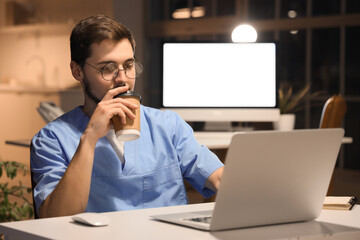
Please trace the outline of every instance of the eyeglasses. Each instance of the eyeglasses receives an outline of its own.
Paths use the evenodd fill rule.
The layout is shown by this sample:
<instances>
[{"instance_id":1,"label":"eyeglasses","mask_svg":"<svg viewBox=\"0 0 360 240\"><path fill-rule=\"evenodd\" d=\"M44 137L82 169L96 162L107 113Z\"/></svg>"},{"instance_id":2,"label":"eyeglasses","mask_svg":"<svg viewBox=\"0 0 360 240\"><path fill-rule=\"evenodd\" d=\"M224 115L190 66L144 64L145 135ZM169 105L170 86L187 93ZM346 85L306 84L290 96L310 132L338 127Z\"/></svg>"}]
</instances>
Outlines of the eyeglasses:
<instances>
[{"instance_id":1,"label":"eyeglasses","mask_svg":"<svg viewBox=\"0 0 360 240\"><path fill-rule=\"evenodd\" d=\"M130 61L126 63L123 66L124 69L120 69L118 65L116 63L112 62L109 63L100 69L87 62L84 62L88 65L92 67L100 72L103 79L107 81L111 81L113 80L119 75L120 71L124 71L126 76L130 79L134 79L140 76L143 70L143 67L141 63L136 61Z\"/></svg>"}]
</instances>

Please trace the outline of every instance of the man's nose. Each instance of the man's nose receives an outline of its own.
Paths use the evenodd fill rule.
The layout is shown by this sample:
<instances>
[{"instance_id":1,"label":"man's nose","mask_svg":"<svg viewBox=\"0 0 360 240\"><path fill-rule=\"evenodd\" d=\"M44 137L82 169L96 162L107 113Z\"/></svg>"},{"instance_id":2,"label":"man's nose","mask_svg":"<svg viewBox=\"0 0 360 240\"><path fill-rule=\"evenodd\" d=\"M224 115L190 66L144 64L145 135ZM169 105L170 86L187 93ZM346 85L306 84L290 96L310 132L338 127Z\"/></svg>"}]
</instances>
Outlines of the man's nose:
<instances>
[{"instance_id":1,"label":"man's nose","mask_svg":"<svg viewBox=\"0 0 360 240\"><path fill-rule=\"evenodd\" d=\"M115 79L114 78L115 83L125 83L127 79L127 77L124 70L119 69L119 71Z\"/></svg>"}]
</instances>

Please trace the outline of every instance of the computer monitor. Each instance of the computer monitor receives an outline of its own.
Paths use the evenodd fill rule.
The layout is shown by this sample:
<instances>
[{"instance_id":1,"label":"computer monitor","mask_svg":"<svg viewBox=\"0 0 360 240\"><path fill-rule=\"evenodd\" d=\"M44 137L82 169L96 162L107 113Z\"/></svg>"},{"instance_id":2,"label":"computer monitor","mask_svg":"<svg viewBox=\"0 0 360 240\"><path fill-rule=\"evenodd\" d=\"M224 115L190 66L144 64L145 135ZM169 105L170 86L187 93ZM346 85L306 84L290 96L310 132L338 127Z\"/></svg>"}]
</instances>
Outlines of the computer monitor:
<instances>
[{"instance_id":1,"label":"computer monitor","mask_svg":"<svg viewBox=\"0 0 360 240\"><path fill-rule=\"evenodd\" d=\"M163 107L176 111L185 121L276 121L279 116L279 111L276 107L276 49L274 43L164 43L163 48L163 89L162 96Z\"/></svg>"}]
</instances>

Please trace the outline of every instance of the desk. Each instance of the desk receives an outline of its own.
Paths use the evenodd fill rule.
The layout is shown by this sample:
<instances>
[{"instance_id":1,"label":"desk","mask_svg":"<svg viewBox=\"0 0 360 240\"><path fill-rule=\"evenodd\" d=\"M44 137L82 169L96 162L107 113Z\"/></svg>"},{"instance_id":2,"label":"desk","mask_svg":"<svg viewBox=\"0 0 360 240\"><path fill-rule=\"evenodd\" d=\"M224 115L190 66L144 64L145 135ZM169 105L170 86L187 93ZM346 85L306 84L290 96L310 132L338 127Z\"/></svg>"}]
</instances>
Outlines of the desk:
<instances>
[{"instance_id":1,"label":"desk","mask_svg":"<svg viewBox=\"0 0 360 240\"><path fill-rule=\"evenodd\" d=\"M22 139L20 140L6 140L5 143L11 145L19 146L24 147L30 147L31 141L30 139Z\"/></svg>"},{"instance_id":2,"label":"desk","mask_svg":"<svg viewBox=\"0 0 360 240\"><path fill-rule=\"evenodd\" d=\"M206 146L210 149L226 149L229 147L231 140L232 137L235 132L194 132L194 135L200 144ZM5 142L6 144L19 146L26 147L30 147L31 140L29 139L21 139L19 140L6 140ZM343 144L348 144L352 143L352 138L350 137L344 137L342 141Z\"/></svg>"},{"instance_id":3,"label":"desk","mask_svg":"<svg viewBox=\"0 0 360 240\"><path fill-rule=\"evenodd\" d=\"M161 222L153 220L150 216L158 214L175 213L186 211L197 211L208 210L213 208L214 203L207 203L203 204L198 204L137 210L117 212L102 213L109 217L111 221L109 225L104 227L90 227L74 223L69 216L53 218L30 220L0 224L0 232L5 234L10 239L77 239L154 239L159 240L180 239L182 240L189 239L277 239L281 238L304 239L298 236L307 236L306 239L317 239L327 233L327 239L360 239L360 205L355 205L352 211L323 210L320 216L316 221L288 224L251 228L214 232L208 232Z\"/></svg>"},{"instance_id":4,"label":"desk","mask_svg":"<svg viewBox=\"0 0 360 240\"><path fill-rule=\"evenodd\" d=\"M231 140L232 136L237 132L194 132L194 135L200 144L206 146L210 149L226 149L229 147ZM352 138L350 137L344 137L342 141L343 144L348 144L352 143Z\"/></svg>"}]
</instances>

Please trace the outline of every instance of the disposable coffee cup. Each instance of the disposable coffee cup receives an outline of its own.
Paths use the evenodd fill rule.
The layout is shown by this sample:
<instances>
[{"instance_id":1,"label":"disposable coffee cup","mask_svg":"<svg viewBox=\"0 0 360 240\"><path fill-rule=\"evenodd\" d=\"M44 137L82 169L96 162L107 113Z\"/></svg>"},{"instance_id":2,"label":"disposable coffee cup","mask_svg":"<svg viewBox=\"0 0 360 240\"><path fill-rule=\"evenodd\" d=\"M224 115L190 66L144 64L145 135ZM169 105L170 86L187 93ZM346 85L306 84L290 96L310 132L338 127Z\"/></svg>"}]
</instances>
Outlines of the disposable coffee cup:
<instances>
[{"instance_id":1,"label":"disposable coffee cup","mask_svg":"<svg viewBox=\"0 0 360 240\"><path fill-rule=\"evenodd\" d=\"M138 108L134 110L130 110L134 113L136 119L130 119L127 115L126 118L126 124L122 124L119 116L113 116L112 121L114 128L116 137L118 141L132 141L138 139L140 136L140 108L141 96L137 93L133 91L129 91L122 93L115 96L114 98L119 98L117 97L123 98L132 103L133 103L137 104Z\"/></svg>"}]
</instances>

